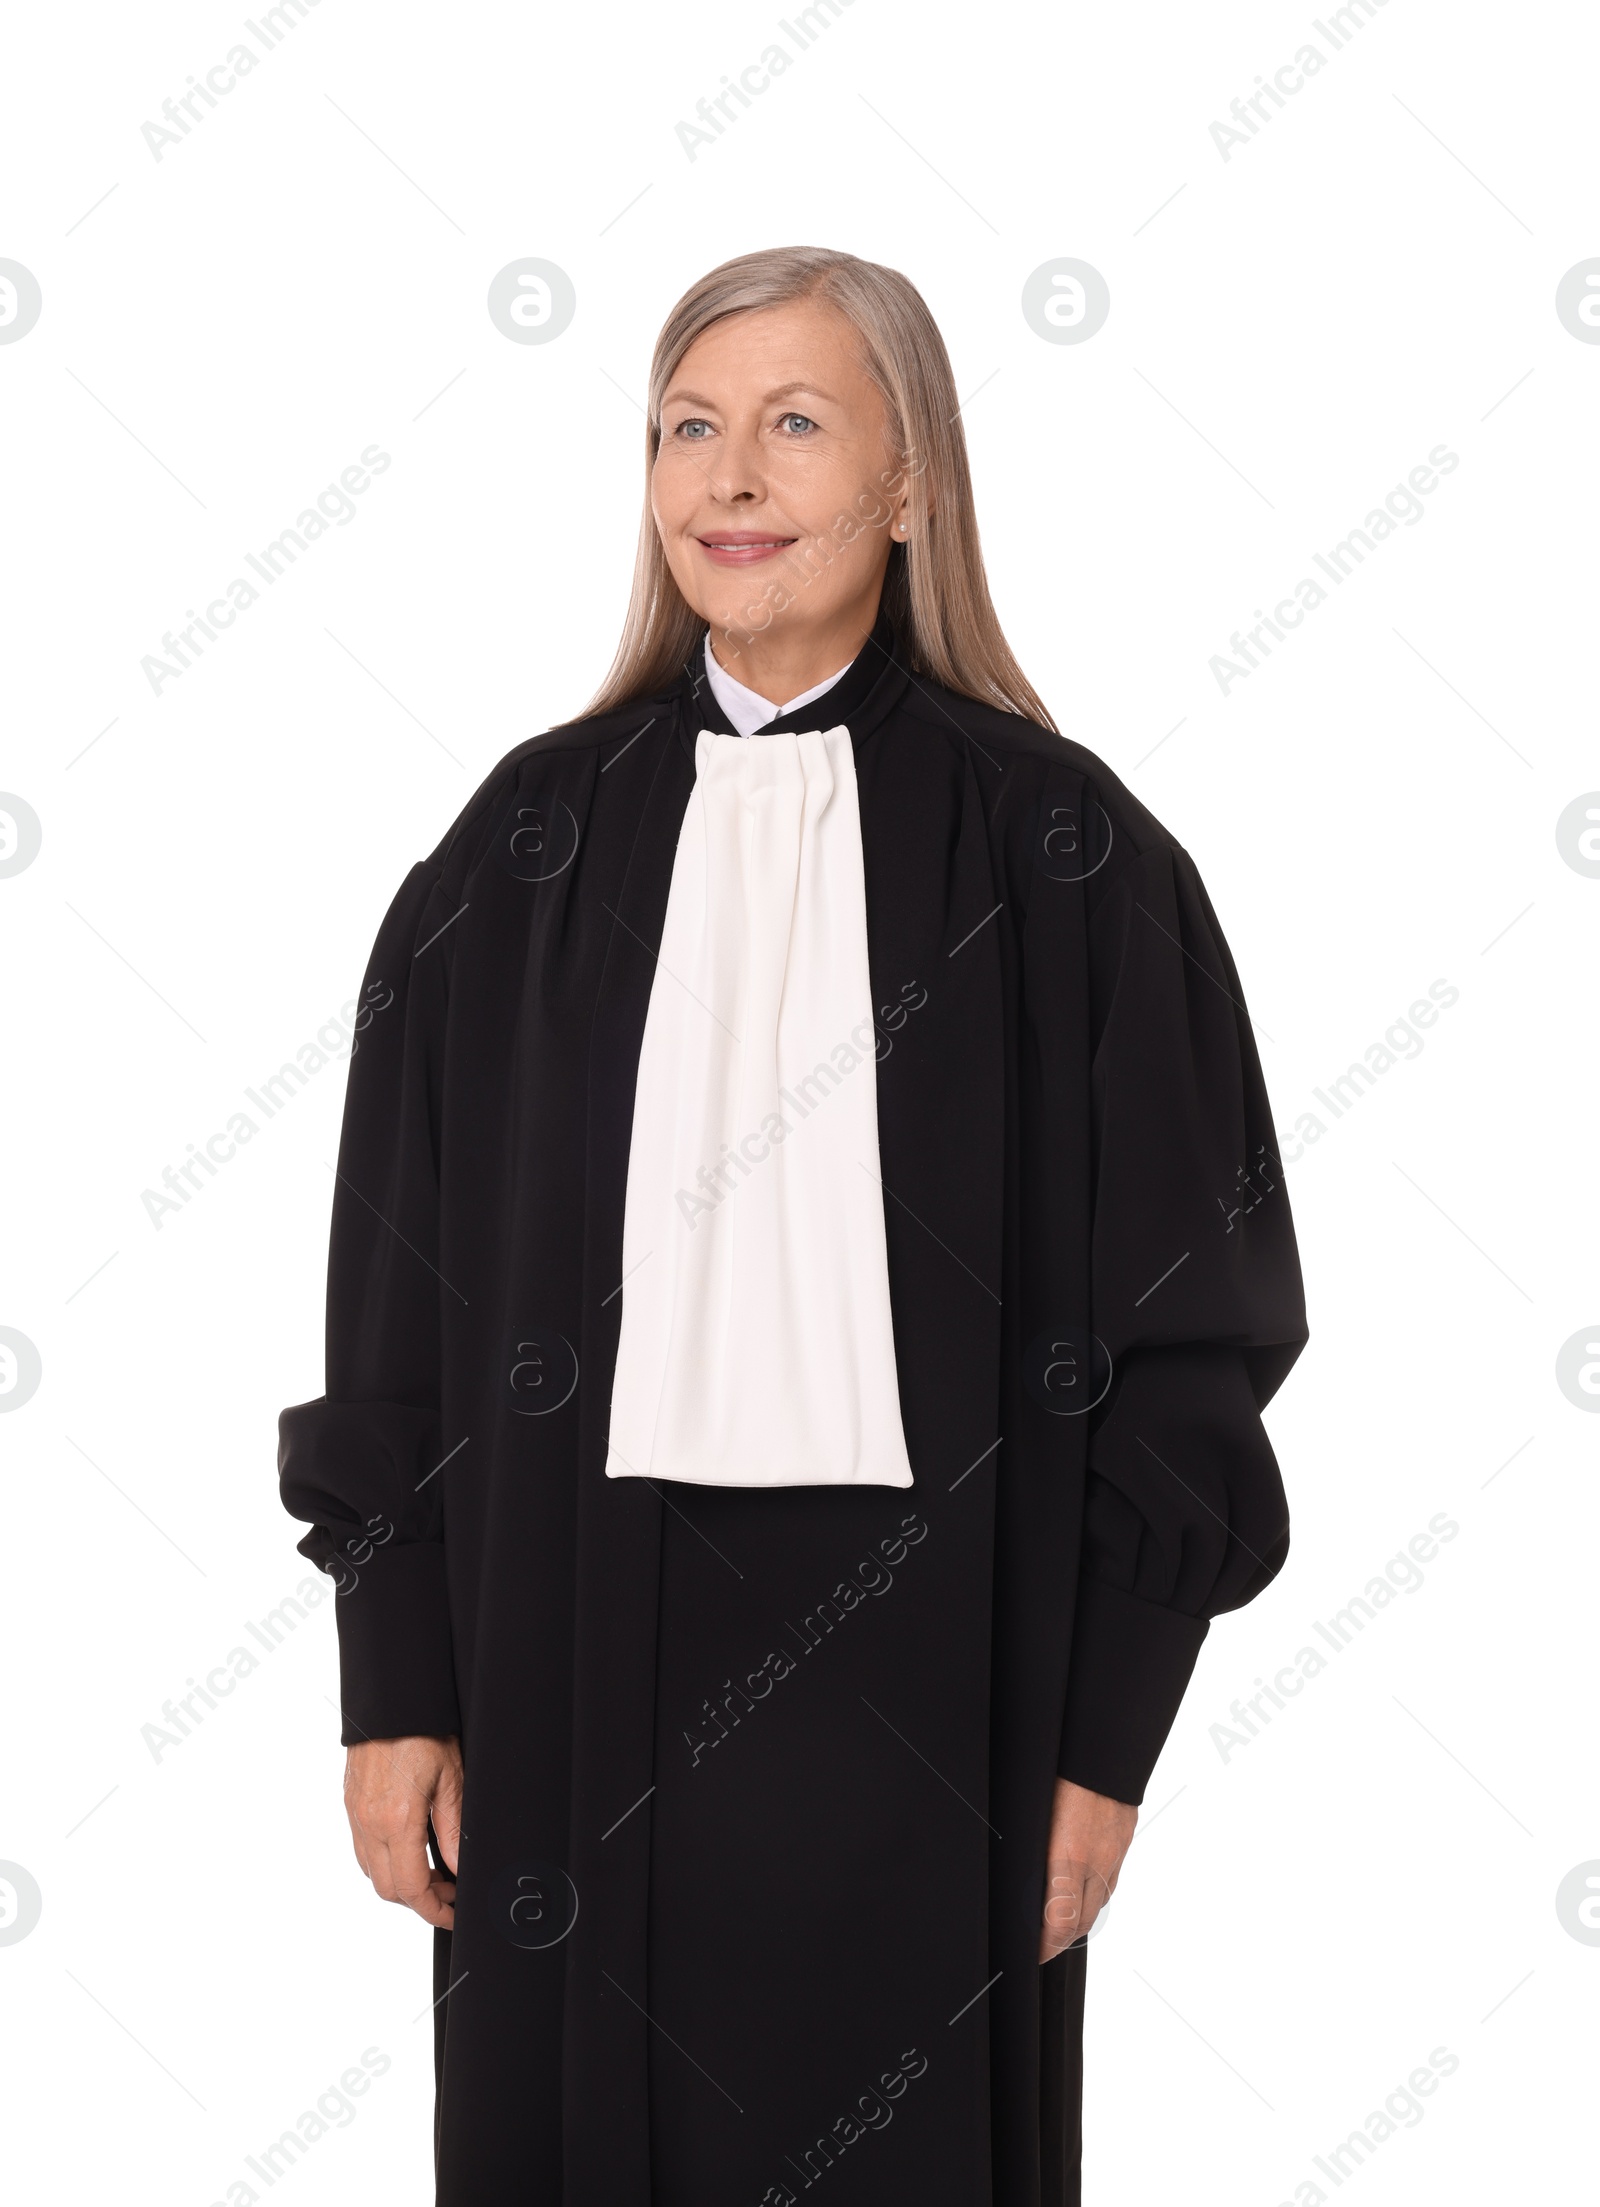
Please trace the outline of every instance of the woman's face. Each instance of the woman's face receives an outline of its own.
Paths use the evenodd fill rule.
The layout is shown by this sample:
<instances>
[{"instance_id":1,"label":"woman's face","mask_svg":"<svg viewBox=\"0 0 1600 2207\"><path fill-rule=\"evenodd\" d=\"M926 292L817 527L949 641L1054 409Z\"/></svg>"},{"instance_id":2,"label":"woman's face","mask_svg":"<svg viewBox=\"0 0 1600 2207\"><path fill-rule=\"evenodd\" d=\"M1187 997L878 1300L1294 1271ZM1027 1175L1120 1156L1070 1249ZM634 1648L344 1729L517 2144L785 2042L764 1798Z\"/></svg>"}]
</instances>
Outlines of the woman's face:
<instances>
[{"instance_id":1,"label":"woman's face","mask_svg":"<svg viewBox=\"0 0 1600 2207\"><path fill-rule=\"evenodd\" d=\"M704 332L683 355L663 401L660 448L650 483L653 515L671 571L685 600L710 625L717 657L727 664L750 646L756 659L833 646L849 657L873 624L895 526L904 527L910 482L890 443L885 400L863 365L855 330L833 306L808 300L728 316Z\"/></svg>"}]
</instances>

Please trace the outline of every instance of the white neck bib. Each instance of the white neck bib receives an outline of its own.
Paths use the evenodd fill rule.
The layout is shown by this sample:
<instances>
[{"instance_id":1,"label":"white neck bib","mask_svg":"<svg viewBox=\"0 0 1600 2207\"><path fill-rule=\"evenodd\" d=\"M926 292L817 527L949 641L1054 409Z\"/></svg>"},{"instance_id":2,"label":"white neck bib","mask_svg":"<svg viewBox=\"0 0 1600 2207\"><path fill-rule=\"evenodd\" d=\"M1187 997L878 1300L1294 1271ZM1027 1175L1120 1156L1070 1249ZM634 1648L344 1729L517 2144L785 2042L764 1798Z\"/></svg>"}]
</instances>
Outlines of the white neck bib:
<instances>
[{"instance_id":1,"label":"white neck bib","mask_svg":"<svg viewBox=\"0 0 1600 2207\"><path fill-rule=\"evenodd\" d=\"M912 1484L897 1387L878 1152L874 1025L867 951L862 841L851 736L845 726L748 740L703 730L696 741L696 780L678 841L638 1069L625 1204L621 1333L612 1400L607 1473L727 1486Z\"/></svg>"}]
</instances>

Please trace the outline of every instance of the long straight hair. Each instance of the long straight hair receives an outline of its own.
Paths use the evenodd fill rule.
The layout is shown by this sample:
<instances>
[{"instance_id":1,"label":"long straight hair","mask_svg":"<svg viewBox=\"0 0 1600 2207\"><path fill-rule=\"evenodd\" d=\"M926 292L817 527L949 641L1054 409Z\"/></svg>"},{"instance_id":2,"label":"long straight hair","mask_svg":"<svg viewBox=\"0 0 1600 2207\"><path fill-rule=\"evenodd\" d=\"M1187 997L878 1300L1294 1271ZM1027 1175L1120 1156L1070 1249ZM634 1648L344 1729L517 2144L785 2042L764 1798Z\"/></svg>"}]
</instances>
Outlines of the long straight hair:
<instances>
[{"instance_id":1,"label":"long straight hair","mask_svg":"<svg viewBox=\"0 0 1600 2207\"><path fill-rule=\"evenodd\" d=\"M987 585L957 394L945 344L924 299L899 271L832 250L794 246L742 255L708 272L683 295L666 319L653 352L647 409L645 497L629 609L611 669L587 711L599 714L668 687L697 643L705 624L684 599L670 571L650 507L650 480L660 447L663 397L685 353L706 328L728 316L818 296L841 312L857 332L864 364L883 395L899 471L925 478L930 496L908 504L909 537L891 545L881 604L893 623L900 653L912 673L925 675L960 694L1055 729L1055 723L1020 668L1003 634Z\"/></svg>"}]
</instances>

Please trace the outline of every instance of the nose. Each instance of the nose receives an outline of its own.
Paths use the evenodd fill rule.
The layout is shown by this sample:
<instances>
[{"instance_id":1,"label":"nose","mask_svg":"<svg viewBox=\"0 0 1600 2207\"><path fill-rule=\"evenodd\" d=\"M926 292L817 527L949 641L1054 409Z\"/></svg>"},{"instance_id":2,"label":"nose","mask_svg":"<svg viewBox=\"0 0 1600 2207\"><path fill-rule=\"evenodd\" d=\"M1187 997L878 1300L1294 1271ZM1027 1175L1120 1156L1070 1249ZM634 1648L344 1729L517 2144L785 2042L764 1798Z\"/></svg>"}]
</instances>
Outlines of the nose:
<instances>
[{"instance_id":1,"label":"nose","mask_svg":"<svg viewBox=\"0 0 1600 2207\"><path fill-rule=\"evenodd\" d=\"M730 428L718 443L712 465L708 471L708 487L717 502L733 505L755 504L765 497L765 488L759 444L753 435Z\"/></svg>"}]
</instances>

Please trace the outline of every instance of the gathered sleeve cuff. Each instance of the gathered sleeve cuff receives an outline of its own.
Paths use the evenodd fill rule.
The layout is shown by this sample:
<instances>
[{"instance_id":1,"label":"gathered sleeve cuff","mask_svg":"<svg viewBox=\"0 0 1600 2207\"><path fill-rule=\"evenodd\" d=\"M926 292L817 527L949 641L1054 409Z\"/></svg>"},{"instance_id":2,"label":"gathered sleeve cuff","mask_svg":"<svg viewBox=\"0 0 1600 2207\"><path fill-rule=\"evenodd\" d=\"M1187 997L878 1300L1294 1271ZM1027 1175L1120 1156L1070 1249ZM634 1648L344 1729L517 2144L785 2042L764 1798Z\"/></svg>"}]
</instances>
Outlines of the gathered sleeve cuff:
<instances>
[{"instance_id":1,"label":"gathered sleeve cuff","mask_svg":"<svg viewBox=\"0 0 1600 2207\"><path fill-rule=\"evenodd\" d=\"M298 1548L336 1582L343 1742L460 1732L447 1583L442 1467L460 1436L445 1433L441 1413L441 1295L451 1291L440 1270L439 1155L443 1045L450 967L459 930L447 925L455 908L436 861L414 866L388 911L370 958L349 1070L330 1228L324 1396L284 1409L279 1420L279 1489L286 1511L312 1527Z\"/></svg>"},{"instance_id":2,"label":"gathered sleeve cuff","mask_svg":"<svg viewBox=\"0 0 1600 2207\"><path fill-rule=\"evenodd\" d=\"M1213 1618L1252 1599L1279 1571L1289 1549L1288 1505L1261 1412L1308 1339L1297 1247L1261 1069L1235 966L1191 859L1167 842L1144 851L1108 886L1091 918L1093 1201L1091 1284L1094 1330L1110 1360L1108 1391L1090 1418L1081 1563L1058 1774L1129 1804L1141 1802Z\"/></svg>"},{"instance_id":3,"label":"gathered sleeve cuff","mask_svg":"<svg viewBox=\"0 0 1600 2207\"><path fill-rule=\"evenodd\" d=\"M1090 1790L1133 1805L1142 1802L1148 1780L1175 1719L1209 1625L1207 1619L1190 1617L1089 1578L1080 1584L1058 1774Z\"/></svg>"},{"instance_id":4,"label":"gathered sleeve cuff","mask_svg":"<svg viewBox=\"0 0 1600 2207\"><path fill-rule=\"evenodd\" d=\"M280 1413L279 1486L286 1510L313 1526L297 1548L335 1582L340 1671L341 1741L348 1747L364 1740L421 1735L448 1737L460 1733L442 1531L435 1502L423 1499L442 1455L433 1414L401 1404L339 1404L319 1398Z\"/></svg>"}]
</instances>

